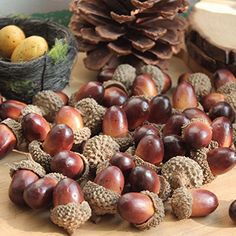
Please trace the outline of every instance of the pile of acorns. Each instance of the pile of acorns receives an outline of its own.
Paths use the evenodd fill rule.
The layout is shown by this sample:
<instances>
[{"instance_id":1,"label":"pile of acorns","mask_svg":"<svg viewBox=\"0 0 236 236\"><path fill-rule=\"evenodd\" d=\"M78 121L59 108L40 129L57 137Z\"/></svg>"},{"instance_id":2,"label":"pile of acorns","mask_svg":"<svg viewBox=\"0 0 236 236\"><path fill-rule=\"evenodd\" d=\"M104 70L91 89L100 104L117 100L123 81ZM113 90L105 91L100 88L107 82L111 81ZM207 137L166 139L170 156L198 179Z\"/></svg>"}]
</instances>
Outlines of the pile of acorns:
<instances>
[{"instance_id":1,"label":"pile of acorns","mask_svg":"<svg viewBox=\"0 0 236 236\"><path fill-rule=\"evenodd\" d=\"M199 187L214 180L217 176L225 173L236 165L236 154L234 150L234 144L236 133L235 121L236 101L236 79L229 71L223 70L217 71L211 80L203 73L187 74L181 75L171 101L168 96L162 95L171 88L171 78L156 67L148 65L137 70L129 65L121 65L115 70L106 69L98 75L99 82L88 82L69 98L63 92L43 91L35 95L32 106L13 100L4 101L0 106L0 116L2 120L0 127L0 144L0 158L14 148L29 151L31 158L12 165L10 173L12 180L9 190L9 198L16 204L21 206L26 205L34 209L51 208L50 215L52 222L66 229L70 234L89 219L108 214L117 214L138 228L144 230L157 226L165 218L165 205L170 205L173 213L178 219L207 216L218 207L218 200L215 194ZM236 204L232 204L230 216L236 221Z\"/></svg>"}]
</instances>

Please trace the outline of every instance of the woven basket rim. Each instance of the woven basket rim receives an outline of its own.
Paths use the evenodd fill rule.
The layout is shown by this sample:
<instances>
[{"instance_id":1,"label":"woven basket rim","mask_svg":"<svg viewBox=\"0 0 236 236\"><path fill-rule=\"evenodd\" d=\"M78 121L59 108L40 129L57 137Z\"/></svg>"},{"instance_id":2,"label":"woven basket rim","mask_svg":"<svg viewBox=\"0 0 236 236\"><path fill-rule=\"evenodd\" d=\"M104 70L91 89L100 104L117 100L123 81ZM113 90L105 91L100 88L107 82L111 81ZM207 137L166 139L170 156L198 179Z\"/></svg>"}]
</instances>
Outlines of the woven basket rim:
<instances>
[{"instance_id":1,"label":"woven basket rim","mask_svg":"<svg viewBox=\"0 0 236 236\"><path fill-rule=\"evenodd\" d=\"M70 30L66 27L62 25L57 23L50 20L44 20L31 18L27 18L9 17L0 17L0 21L4 21L15 20L24 22L35 23L40 23L49 25L55 28L55 29L59 29L65 32L65 38L70 39L68 42L69 47L71 47L71 45L70 45L73 41L76 42L76 40L74 36ZM28 65L33 64L42 60L45 60L46 57L48 57L48 52L42 56L38 58L33 59L29 61L16 63L9 61L5 61L0 59L0 65L10 66L12 65L17 66L21 66L26 64ZM68 54L69 50L67 53ZM67 34L69 35L66 35Z\"/></svg>"}]
</instances>

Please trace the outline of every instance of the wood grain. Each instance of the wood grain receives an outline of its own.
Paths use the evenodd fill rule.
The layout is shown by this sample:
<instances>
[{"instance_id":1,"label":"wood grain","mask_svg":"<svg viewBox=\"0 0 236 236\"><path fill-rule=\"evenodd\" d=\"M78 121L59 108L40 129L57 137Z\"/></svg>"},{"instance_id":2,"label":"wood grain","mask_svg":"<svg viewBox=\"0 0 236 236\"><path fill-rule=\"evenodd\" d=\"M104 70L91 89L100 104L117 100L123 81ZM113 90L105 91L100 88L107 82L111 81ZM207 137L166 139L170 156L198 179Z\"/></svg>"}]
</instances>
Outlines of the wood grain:
<instances>
[{"instance_id":1,"label":"wood grain","mask_svg":"<svg viewBox=\"0 0 236 236\"><path fill-rule=\"evenodd\" d=\"M89 222L76 231L75 236L109 236L107 235L117 236L123 234L126 236L140 235L145 236L183 236L187 235L194 236L201 236L205 235L212 236L231 236L235 235L236 230L235 226L228 217L228 208L233 199L236 199L236 169L231 170L233 171L219 177L212 183L204 187L215 193L220 200L219 208L210 216L203 218L178 221L168 211L164 222L158 228L144 232L140 232L133 228L127 223L123 221L118 217L112 217L108 216L103 218L101 222L97 225ZM49 219L49 211L34 211L29 209L19 208L12 204L8 198L8 188L10 183L9 170L9 165L14 162L26 158L24 154L13 152L0 161L0 171L1 175L0 182L0 236L44 236L48 235L52 236L67 235L64 231L51 223ZM80 85L85 82L95 78L94 73L85 70L81 62L81 56L74 68L70 87L65 90L69 93L76 90ZM180 59L172 58L170 65L170 73L175 83L180 74L188 70L184 64Z\"/></svg>"}]
</instances>

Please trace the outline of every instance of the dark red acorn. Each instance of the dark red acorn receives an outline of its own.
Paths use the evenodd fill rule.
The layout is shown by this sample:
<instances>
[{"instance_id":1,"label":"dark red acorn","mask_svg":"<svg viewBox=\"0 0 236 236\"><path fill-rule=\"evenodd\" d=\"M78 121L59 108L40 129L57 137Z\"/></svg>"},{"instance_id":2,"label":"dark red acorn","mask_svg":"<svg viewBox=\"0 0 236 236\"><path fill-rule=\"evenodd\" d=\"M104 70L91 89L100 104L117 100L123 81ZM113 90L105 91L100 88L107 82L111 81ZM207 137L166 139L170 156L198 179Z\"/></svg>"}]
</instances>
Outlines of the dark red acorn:
<instances>
[{"instance_id":1,"label":"dark red acorn","mask_svg":"<svg viewBox=\"0 0 236 236\"><path fill-rule=\"evenodd\" d=\"M208 112L211 108L213 106L219 102L224 102L225 100L225 95L218 93L211 93L203 97L201 103L203 107L205 112Z\"/></svg>"},{"instance_id":2,"label":"dark red acorn","mask_svg":"<svg viewBox=\"0 0 236 236\"><path fill-rule=\"evenodd\" d=\"M163 71L164 79L164 84L163 88L161 92L163 94L167 92L169 91L167 90L170 90L172 86L172 80L169 74L168 74L164 72Z\"/></svg>"},{"instance_id":3,"label":"dark red acorn","mask_svg":"<svg viewBox=\"0 0 236 236\"><path fill-rule=\"evenodd\" d=\"M197 118L206 120L206 122L207 120L209 124L211 124L211 120L206 113L198 108L188 108L184 110L183 113L189 120Z\"/></svg>"},{"instance_id":4,"label":"dark red acorn","mask_svg":"<svg viewBox=\"0 0 236 236\"><path fill-rule=\"evenodd\" d=\"M213 81L215 89L219 89L219 88L227 83L236 83L236 78L234 76L229 70L225 69L219 69L221 70L217 70L213 76Z\"/></svg>"},{"instance_id":5,"label":"dark red acorn","mask_svg":"<svg viewBox=\"0 0 236 236\"><path fill-rule=\"evenodd\" d=\"M97 76L97 80L102 83L106 81L111 80L115 71L115 69L113 68L108 68L101 70Z\"/></svg>"}]
</instances>

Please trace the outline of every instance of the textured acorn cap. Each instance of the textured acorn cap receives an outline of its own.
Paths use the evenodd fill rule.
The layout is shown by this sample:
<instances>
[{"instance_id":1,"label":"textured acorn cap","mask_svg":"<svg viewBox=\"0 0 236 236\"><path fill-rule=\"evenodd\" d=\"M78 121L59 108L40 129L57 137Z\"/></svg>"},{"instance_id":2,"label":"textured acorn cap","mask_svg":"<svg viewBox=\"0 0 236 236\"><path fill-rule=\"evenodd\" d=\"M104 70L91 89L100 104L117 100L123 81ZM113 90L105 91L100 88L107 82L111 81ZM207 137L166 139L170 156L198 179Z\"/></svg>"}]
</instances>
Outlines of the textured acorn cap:
<instances>
[{"instance_id":1,"label":"textured acorn cap","mask_svg":"<svg viewBox=\"0 0 236 236\"><path fill-rule=\"evenodd\" d=\"M160 94L162 92L164 85L164 75L162 71L157 67L152 65L145 65L140 69L139 74L148 74L152 76L152 78L155 82L158 90L158 94Z\"/></svg>"},{"instance_id":2,"label":"textured acorn cap","mask_svg":"<svg viewBox=\"0 0 236 236\"><path fill-rule=\"evenodd\" d=\"M40 108L40 107L33 105L27 105L21 112L21 118L27 115L28 114L33 113L37 114L41 116L43 116L43 113L41 109Z\"/></svg>"},{"instance_id":3,"label":"textured acorn cap","mask_svg":"<svg viewBox=\"0 0 236 236\"><path fill-rule=\"evenodd\" d=\"M105 160L107 161L102 162L97 165L96 171L96 175L98 175L98 173L99 173L108 167L112 165L110 164L109 160Z\"/></svg>"},{"instance_id":4,"label":"textured acorn cap","mask_svg":"<svg viewBox=\"0 0 236 236\"><path fill-rule=\"evenodd\" d=\"M191 151L190 154L190 158L197 162L201 168L203 172L203 184L206 184L211 182L216 178L212 173L210 169L209 165L207 161L207 152L210 150L207 148L202 148L195 151Z\"/></svg>"},{"instance_id":5,"label":"textured acorn cap","mask_svg":"<svg viewBox=\"0 0 236 236\"><path fill-rule=\"evenodd\" d=\"M98 134L102 129L102 125L103 117L105 113L106 109L102 106L97 103L94 99L90 98L86 98L81 100L74 106L80 111L83 118L84 124L86 127L90 128L91 131L93 135L96 134Z\"/></svg>"},{"instance_id":6,"label":"textured acorn cap","mask_svg":"<svg viewBox=\"0 0 236 236\"><path fill-rule=\"evenodd\" d=\"M147 230L158 226L163 220L165 216L165 212L163 203L161 199L159 198L157 194L147 191L140 192L146 195L152 200L154 209L154 214L149 220L142 224L134 224L134 226L140 230Z\"/></svg>"},{"instance_id":7,"label":"textured acorn cap","mask_svg":"<svg viewBox=\"0 0 236 236\"><path fill-rule=\"evenodd\" d=\"M92 210L95 215L115 214L116 214L117 210L117 204L119 197L120 199L120 194L117 193L111 190L105 188L93 182L89 181L88 181L83 188L84 196L85 199L89 204Z\"/></svg>"},{"instance_id":8,"label":"textured acorn cap","mask_svg":"<svg viewBox=\"0 0 236 236\"><path fill-rule=\"evenodd\" d=\"M175 189L184 186L189 188L198 187L202 186L203 182L203 172L201 168L197 162L187 157L183 156L177 156L172 158L164 164L163 165L161 171L162 174L170 184L171 188Z\"/></svg>"},{"instance_id":9,"label":"textured acorn cap","mask_svg":"<svg viewBox=\"0 0 236 236\"><path fill-rule=\"evenodd\" d=\"M216 91L218 92L226 95L232 93L234 93L235 95L236 91L236 83L230 82L227 83L219 87L220 88Z\"/></svg>"},{"instance_id":10,"label":"textured acorn cap","mask_svg":"<svg viewBox=\"0 0 236 236\"><path fill-rule=\"evenodd\" d=\"M199 99L204 96L208 95L212 89L212 87L210 79L206 74L200 73L194 73L190 75L188 79L189 82L193 87L197 96Z\"/></svg>"},{"instance_id":11,"label":"textured acorn cap","mask_svg":"<svg viewBox=\"0 0 236 236\"><path fill-rule=\"evenodd\" d=\"M230 104L236 114L236 92L232 92L226 95L226 102Z\"/></svg>"},{"instance_id":12,"label":"textured acorn cap","mask_svg":"<svg viewBox=\"0 0 236 236\"><path fill-rule=\"evenodd\" d=\"M171 204L172 210L174 214L179 220L186 219L190 218L190 217L192 213L192 201L193 201L191 193L189 192L187 188L183 187L179 187L181 188L176 189L173 194L171 198Z\"/></svg>"},{"instance_id":13,"label":"textured acorn cap","mask_svg":"<svg viewBox=\"0 0 236 236\"><path fill-rule=\"evenodd\" d=\"M134 140L132 135L130 134L132 133L128 133L125 137L117 138L113 138L114 141L118 143L120 147L120 151L124 151L128 149L128 148L134 144Z\"/></svg>"},{"instance_id":14,"label":"textured acorn cap","mask_svg":"<svg viewBox=\"0 0 236 236\"><path fill-rule=\"evenodd\" d=\"M112 80L116 80L116 81L120 82L125 85L126 89L129 91L136 77L136 69L130 65L128 64L122 64L117 67L113 75Z\"/></svg>"},{"instance_id":15,"label":"textured acorn cap","mask_svg":"<svg viewBox=\"0 0 236 236\"><path fill-rule=\"evenodd\" d=\"M83 143L83 142L88 140L91 136L91 131L88 127L84 127L80 129L74 133L74 144L79 145Z\"/></svg>"},{"instance_id":16,"label":"textured acorn cap","mask_svg":"<svg viewBox=\"0 0 236 236\"><path fill-rule=\"evenodd\" d=\"M81 204L71 203L64 205L60 205L53 208L50 212L50 217L52 222L60 227L63 227L70 235L90 218L92 213L89 204L85 201L84 200Z\"/></svg>"},{"instance_id":17,"label":"textured acorn cap","mask_svg":"<svg viewBox=\"0 0 236 236\"><path fill-rule=\"evenodd\" d=\"M59 182L64 179L67 178L67 177L60 173L53 172L51 173L50 173L44 176L45 177L47 177L52 178Z\"/></svg>"},{"instance_id":18,"label":"textured acorn cap","mask_svg":"<svg viewBox=\"0 0 236 236\"><path fill-rule=\"evenodd\" d=\"M96 168L96 167L99 163L111 158L118 150L119 152L119 146L110 136L104 135L97 135L99 136L95 136L87 141L84 147L83 154L88 160L91 167L92 168Z\"/></svg>"},{"instance_id":19,"label":"textured acorn cap","mask_svg":"<svg viewBox=\"0 0 236 236\"><path fill-rule=\"evenodd\" d=\"M160 190L158 196L164 201L165 201L170 197L172 190L169 183L163 176L159 175L160 181Z\"/></svg>"},{"instance_id":20,"label":"textured acorn cap","mask_svg":"<svg viewBox=\"0 0 236 236\"><path fill-rule=\"evenodd\" d=\"M44 167L44 169L48 172L50 172L50 163L52 159L52 157L50 155L43 151L42 146L41 148L42 143L36 140L35 140L30 143L28 148L31 155L34 161L35 161Z\"/></svg>"},{"instance_id":21,"label":"textured acorn cap","mask_svg":"<svg viewBox=\"0 0 236 236\"><path fill-rule=\"evenodd\" d=\"M77 181L82 188L87 182L90 178L90 166L88 161L86 157L83 155L79 153L79 155L82 159L84 164L84 169L82 174L81 175L77 180Z\"/></svg>"},{"instance_id":22,"label":"textured acorn cap","mask_svg":"<svg viewBox=\"0 0 236 236\"><path fill-rule=\"evenodd\" d=\"M23 160L19 162L16 162L10 165L10 176L13 177L14 173L18 170L29 170L33 172L39 176L40 177L44 177L46 174L46 172L42 166L36 162L32 160Z\"/></svg>"},{"instance_id":23,"label":"textured acorn cap","mask_svg":"<svg viewBox=\"0 0 236 236\"><path fill-rule=\"evenodd\" d=\"M49 121L54 121L55 115L64 104L63 100L54 92L51 90L45 90L37 93L33 98L33 105L35 105L39 107L42 111L43 112L43 116Z\"/></svg>"}]
</instances>

